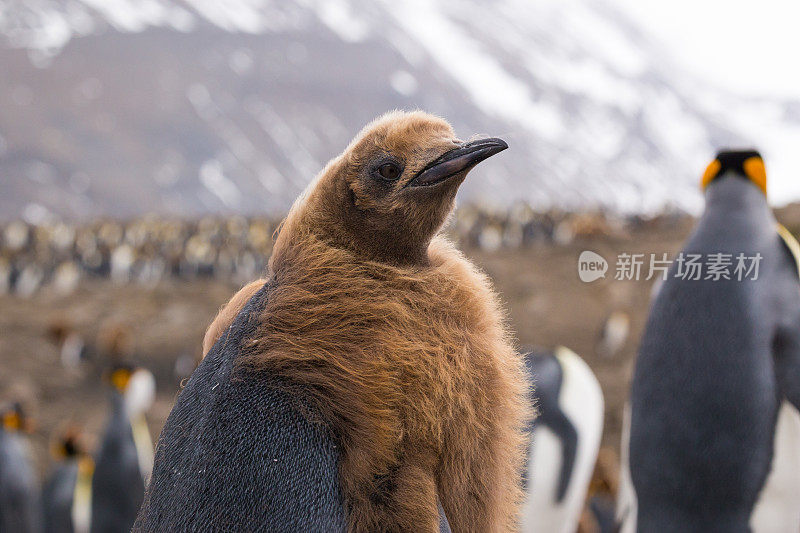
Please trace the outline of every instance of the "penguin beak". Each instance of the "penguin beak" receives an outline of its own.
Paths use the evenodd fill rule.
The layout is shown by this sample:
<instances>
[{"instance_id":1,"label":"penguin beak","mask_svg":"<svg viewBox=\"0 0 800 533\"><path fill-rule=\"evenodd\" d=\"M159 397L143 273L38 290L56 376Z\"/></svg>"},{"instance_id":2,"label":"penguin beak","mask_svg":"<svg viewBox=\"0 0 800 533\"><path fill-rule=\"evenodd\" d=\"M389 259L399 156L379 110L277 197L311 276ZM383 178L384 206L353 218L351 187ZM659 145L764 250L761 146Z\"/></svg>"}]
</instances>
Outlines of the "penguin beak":
<instances>
[{"instance_id":1,"label":"penguin beak","mask_svg":"<svg viewBox=\"0 0 800 533\"><path fill-rule=\"evenodd\" d=\"M412 187L430 186L440 183L457 174L470 169L482 161L508 148L507 143L499 138L488 138L465 143L458 147L445 153L430 163L413 178L409 182L407 186Z\"/></svg>"}]
</instances>

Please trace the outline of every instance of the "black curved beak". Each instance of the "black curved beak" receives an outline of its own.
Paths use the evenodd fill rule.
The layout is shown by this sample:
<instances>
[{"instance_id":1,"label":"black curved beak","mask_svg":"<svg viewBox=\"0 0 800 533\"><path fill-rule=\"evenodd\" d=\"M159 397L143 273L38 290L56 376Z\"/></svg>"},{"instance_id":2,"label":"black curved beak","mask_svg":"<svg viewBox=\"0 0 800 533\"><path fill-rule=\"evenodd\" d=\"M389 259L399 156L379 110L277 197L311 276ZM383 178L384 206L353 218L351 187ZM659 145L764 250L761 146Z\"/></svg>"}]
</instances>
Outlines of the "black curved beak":
<instances>
[{"instance_id":1,"label":"black curved beak","mask_svg":"<svg viewBox=\"0 0 800 533\"><path fill-rule=\"evenodd\" d=\"M486 159L508 148L507 143L499 138L488 138L465 143L458 147L445 153L430 163L408 182L408 187L429 186L437 184L461 172L469 169Z\"/></svg>"}]
</instances>

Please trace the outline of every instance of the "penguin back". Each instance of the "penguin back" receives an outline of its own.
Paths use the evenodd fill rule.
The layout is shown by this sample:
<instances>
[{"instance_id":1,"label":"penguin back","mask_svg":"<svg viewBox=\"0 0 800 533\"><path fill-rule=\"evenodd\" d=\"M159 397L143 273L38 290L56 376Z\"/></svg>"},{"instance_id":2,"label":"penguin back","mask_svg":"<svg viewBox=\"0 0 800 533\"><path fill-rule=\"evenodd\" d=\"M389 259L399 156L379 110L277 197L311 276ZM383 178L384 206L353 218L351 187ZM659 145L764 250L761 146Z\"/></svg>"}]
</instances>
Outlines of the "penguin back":
<instances>
[{"instance_id":1,"label":"penguin back","mask_svg":"<svg viewBox=\"0 0 800 533\"><path fill-rule=\"evenodd\" d=\"M253 336L272 284L267 283L244 307L225 334L217 341L192 375L178 397L159 438L152 477L134 531L174 530L200 528L262 531L266 523L275 531L343 531L346 523L343 499L338 479L338 450L331 435L294 397L267 375L259 374L237 364L247 340Z\"/></svg>"}]
</instances>

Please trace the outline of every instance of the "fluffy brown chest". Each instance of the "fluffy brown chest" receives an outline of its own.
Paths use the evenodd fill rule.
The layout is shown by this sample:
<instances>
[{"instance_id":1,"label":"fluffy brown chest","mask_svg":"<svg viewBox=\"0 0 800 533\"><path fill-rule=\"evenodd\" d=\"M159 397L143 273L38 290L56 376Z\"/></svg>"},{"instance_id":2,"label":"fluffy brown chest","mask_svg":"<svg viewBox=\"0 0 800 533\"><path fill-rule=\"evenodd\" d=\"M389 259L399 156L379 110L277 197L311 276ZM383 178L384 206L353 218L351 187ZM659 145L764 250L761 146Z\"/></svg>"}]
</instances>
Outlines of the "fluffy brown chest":
<instances>
[{"instance_id":1,"label":"fluffy brown chest","mask_svg":"<svg viewBox=\"0 0 800 533\"><path fill-rule=\"evenodd\" d=\"M525 397L527 387L522 363L513 350L498 301L486 277L444 240L434 240L429 249L430 264L416 269L360 262L342 251L318 246L286 251L271 273L272 290L245 361L283 382L312 416L320 416L335 436L340 449L339 478L344 493L352 531L435 531L438 526L437 499L453 521L455 530L472 531L512 530L514 526L524 442L522 429L530 416Z\"/></svg>"},{"instance_id":2,"label":"fluffy brown chest","mask_svg":"<svg viewBox=\"0 0 800 533\"><path fill-rule=\"evenodd\" d=\"M422 269L403 269L343 260L294 264L293 268L273 275L275 286L262 317L262 323L252 351L259 365L278 374L319 402L323 411L336 411L330 416L337 421L372 415L390 426L387 430L395 439L415 437L438 447L442 437L442 427L455 417L479 410L480 389L493 381L511 352L493 294L485 278L455 251L449 248L432 258L432 266Z\"/></svg>"}]
</instances>

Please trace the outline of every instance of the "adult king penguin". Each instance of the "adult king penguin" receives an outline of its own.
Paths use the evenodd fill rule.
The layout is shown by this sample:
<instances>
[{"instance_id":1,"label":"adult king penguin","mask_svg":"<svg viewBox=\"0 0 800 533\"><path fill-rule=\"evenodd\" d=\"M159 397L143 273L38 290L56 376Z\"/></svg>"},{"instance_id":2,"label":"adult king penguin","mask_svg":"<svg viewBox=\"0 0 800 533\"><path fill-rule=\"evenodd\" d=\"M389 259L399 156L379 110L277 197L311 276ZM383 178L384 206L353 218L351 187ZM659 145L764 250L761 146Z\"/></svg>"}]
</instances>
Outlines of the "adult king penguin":
<instances>
[{"instance_id":1,"label":"adult king penguin","mask_svg":"<svg viewBox=\"0 0 800 533\"><path fill-rule=\"evenodd\" d=\"M526 479L526 491L521 531L528 533L574 533L578 527L598 453L603 426L604 402L600 385L591 369L577 354L560 345L553 351L530 352L525 355L526 365L535 385L532 395L540 414L532 425Z\"/></svg>"},{"instance_id":2,"label":"adult king penguin","mask_svg":"<svg viewBox=\"0 0 800 533\"><path fill-rule=\"evenodd\" d=\"M99 449L94 460L94 470L91 482L91 533L113 533L130 530L136 518L153 464L153 447L145 419L145 413L153 403L155 392L155 379L147 369L122 364L114 366L107 376L112 386L111 399L112 411L105 428Z\"/></svg>"},{"instance_id":3,"label":"adult king penguin","mask_svg":"<svg viewBox=\"0 0 800 533\"><path fill-rule=\"evenodd\" d=\"M57 462L50 473L42 492L42 502L44 514L44 533L86 533L90 532L91 516L91 491L94 468L94 460L85 450L77 433L73 430L69 430L59 437L52 447L52 452Z\"/></svg>"},{"instance_id":4,"label":"adult king penguin","mask_svg":"<svg viewBox=\"0 0 800 533\"><path fill-rule=\"evenodd\" d=\"M39 490L31 463L30 452L27 441L21 433L30 429L30 423L19 403L14 403L0 408L0 532L38 533L41 528Z\"/></svg>"},{"instance_id":5,"label":"adult king penguin","mask_svg":"<svg viewBox=\"0 0 800 533\"><path fill-rule=\"evenodd\" d=\"M624 522L623 531L660 532L691 532L798 531L800 527L800 469L787 469L776 460L787 455L796 462L800 447L792 420L800 403L800 287L795 240L778 226L766 201L766 174L761 156L755 151L721 151L702 177L707 206L683 252L686 262L676 261L653 303L639 351L623 435L623 484L618 514ZM689 254L699 254L704 270L687 275ZM707 265L729 260L728 276ZM783 435L795 438L793 451L785 455ZM745 267L740 271L739 258L745 258ZM771 511L758 512L766 504Z\"/></svg>"},{"instance_id":6,"label":"adult king penguin","mask_svg":"<svg viewBox=\"0 0 800 533\"><path fill-rule=\"evenodd\" d=\"M460 142L446 121L421 112L391 112L367 126L342 155L331 161L295 204L281 227L269 265L269 280L250 298L234 298L233 307L247 301L241 311L222 309L221 322L209 330L222 333L181 392L159 439L152 481L136 524L136 530L381 531L439 531L439 501L454 531L513 531L518 525L525 424L529 417L524 362L512 348L497 300L487 279L438 233L452 209L457 189L472 166L508 147L499 138Z\"/></svg>"}]
</instances>

